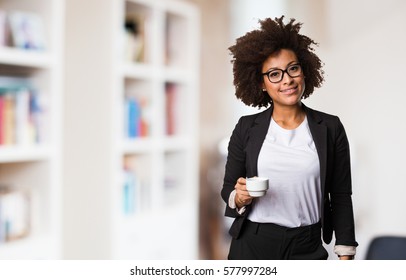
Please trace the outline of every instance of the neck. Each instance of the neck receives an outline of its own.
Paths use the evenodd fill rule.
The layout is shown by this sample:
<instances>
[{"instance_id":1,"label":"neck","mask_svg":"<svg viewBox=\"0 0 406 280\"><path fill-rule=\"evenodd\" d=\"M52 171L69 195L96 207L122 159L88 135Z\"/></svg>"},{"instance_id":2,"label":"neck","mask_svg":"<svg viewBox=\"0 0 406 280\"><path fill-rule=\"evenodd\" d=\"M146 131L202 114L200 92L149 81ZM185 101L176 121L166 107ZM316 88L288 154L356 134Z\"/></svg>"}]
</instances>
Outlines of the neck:
<instances>
[{"instance_id":1,"label":"neck","mask_svg":"<svg viewBox=\"0 0 406 280\"><path fill-rule=\"evenodd\" d=\"M274 120L276 122L281 126L288 129L293 129L300 125L303 121L305 117L305 113L304 111L301 103L296 104L298 105L292 106L274 106L273 110L272 117Z\"/></svg>"}]
</instances>

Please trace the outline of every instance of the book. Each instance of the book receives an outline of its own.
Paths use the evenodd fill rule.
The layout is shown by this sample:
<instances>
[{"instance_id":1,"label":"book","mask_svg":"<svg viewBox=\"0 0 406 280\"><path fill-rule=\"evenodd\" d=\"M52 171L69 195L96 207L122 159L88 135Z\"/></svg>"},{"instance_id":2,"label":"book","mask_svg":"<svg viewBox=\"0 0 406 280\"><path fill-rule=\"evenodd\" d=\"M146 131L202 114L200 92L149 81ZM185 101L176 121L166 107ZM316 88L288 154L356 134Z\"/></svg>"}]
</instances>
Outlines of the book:
<instances>
[{"instance_id":1,"label":"book","mask_svg":"<svg viewBox=\"0 0 406 280\"><path fill-rule=\"evenodd\" d=\"M3 114L4 116L4 97L1 93L0 96L0 146L4 144L5 139L4 119Z\"/></svg>"},{"instance_id":2,"label":"book","mask_svg":"<svg viewBox=\"0 0 406 280\"><path fill-rule=\"evenodd\" d=\"M46 110L46 102L44 96L34 89L30 89L29 123L28 129L29 127L30 131L29 131L31 138L31 143L41 143L45 142L46 134L45 136L46 130L45 118Z\"/></svg>"},{"instance_id":3,"label":"book","mask_svg":"<svg viewBox=\"0 0 406 280\"><path fill-rule=\"evenodd\" d=\"M12 45L18 48L36 50L44 50L45 46L44 29L42 17L35 13L19 11L11 11L8 16Z\"/></svg>"},{"instance_id":4,"label":"book","mask_svg":"<svg viewBox=\"0 0 406 280\"><path fill-rule=\"evenodd\" d=\"M135 175L132 171L127 168L124 168L123 173L123 210L125 215L133 214L135 213L136 205L136 179Z\"/></svg>"},{"instance_id":5,"label":"book","mask_svg":"<svg viewBox=\"0 0 406 280\"><path fill-rule=\"evenodd\" d=\"M124 28L124 54L125 60L135 62L145 62L145 38L144 27L145 19L143 15L139 14L127 14L125 19Z\"/></svg>"},{"instance_id":6,"label":"book","mask_svg":"<svg viewBox=\"0 0 406 280\"><path fill-rule=\"evenodd\" d=\"M28 89L22 88L15 93L15 143L19 145L26 145L32 142L31 132L30 111L30 93Z\"/></svg>"},{"instance_id":7,"label":"book","mask_svg":"<svg viewBox=\"0 0 406 280\"><path fill-rule=\"evenodd\" d=\"M148 102L146 98L138 98L131 96L126 96L124 103L125 110L124 111L124 125L125 137L132 138L144 137L149 135L149 122L150 124L149 117L150 119L149 112L149 107Z\"/></svg>"},{"instance_id":8,"label":"book","mask_svg":"<svg viewBox=\"0 0 406 280\"><path fill-rule=\"evenodd\" d=\"M2 119L3 123L2 125L3 129L3 144L6 145L11 145L15 143L15 109L14 111L15 104L15 100L14 96L12 92L6 92L3 96L3 115Z\"/></svg>"},{"instance_id":9,"label":"book","mask_svg":"<svg viewBox=\"0 0 406 280\"><path fill-rule=\"evenodd\" d=\"M45 136L44 117L45 112L44 108L45 106L42 100L42 95L33 87L28 79L2 76L0 79L0 145L27 145L45 142Z\"/></svg>"},{"instance_id":10,"label":"book","mask_svg":"<svg viewBox=\"0 0 406 280\"><path fill-rule=\"evenodd\" d=\"M167 83L165 88L166 96L166 103L165 101L166 109L166 134L168 135L172 135L176 134L177 125L176 120L176 105L177 89L177 85L173 83Z\"/></svg>"},{"instance_id":11,"label":"book","mask_svg":"<svg viewBox=\"0 0 406 280\"><path fill-rule=\"evenodd\" d=\"M130 138L134 138L139 136L140 124L140 108L139 104L135 98L130 97L126 99L126 106L127 110L126 111L127 115L126 117L128 126L127 127L127 136Z\"/></svg>"},{"instance_id":12,"label":"book","mask_svg":"<svg viewBox=\"0 0 406 280\"><path fill-rule=\"evenodd\" d=\"M28 191L10 189L6 187L1 187L0 192L0 242L7 242L11 241L25 237L29 234L30 230L30 196Z\"/></svg>"}]
</instances>

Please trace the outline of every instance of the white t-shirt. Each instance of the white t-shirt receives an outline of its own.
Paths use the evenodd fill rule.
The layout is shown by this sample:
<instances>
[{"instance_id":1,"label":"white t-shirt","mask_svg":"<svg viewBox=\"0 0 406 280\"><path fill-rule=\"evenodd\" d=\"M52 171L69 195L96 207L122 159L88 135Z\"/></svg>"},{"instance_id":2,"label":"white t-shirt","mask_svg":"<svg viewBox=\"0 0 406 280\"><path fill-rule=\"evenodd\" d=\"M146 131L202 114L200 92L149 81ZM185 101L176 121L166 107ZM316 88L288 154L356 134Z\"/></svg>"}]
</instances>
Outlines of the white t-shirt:
<instances>
[{"instance_id":1,"label":"white t-shirt","mask_svg":"<svg viewBox=\"0 0 406 280\"><path fill-rule=\"evenodd\" d=\"M319 222L320 218L321 206L320 166L316 148L308 125L307 118L295 129L291 130L284 129L280 126L272 119L258 158L258 176L269 178L269 188L265 196L255 199L252 210L249 214L248 219L254 222L267 223L272 223L292 228L293 227L305 226Z\"/></svg>"}]
</instances>

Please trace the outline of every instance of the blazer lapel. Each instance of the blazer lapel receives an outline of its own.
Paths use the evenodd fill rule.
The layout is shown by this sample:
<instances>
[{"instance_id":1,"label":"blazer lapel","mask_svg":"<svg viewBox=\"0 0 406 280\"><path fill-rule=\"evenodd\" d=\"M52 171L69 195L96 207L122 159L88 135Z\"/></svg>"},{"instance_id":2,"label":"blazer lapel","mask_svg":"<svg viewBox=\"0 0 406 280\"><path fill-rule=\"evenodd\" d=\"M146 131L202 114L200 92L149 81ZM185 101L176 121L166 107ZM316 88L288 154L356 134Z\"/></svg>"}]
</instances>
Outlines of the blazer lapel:
<instances>
[{"instance_id":1,"label":"blazer lapel","mask_svg":"<svg viewBox=\"0 0 406 280\"><path fill-rule=\"evenodd\" d=\"M316 147L319 158L320 166L320 175L322 193L324 198L327 167L327 127L322 124L322 118L311 109L302 104L305 110L308 120L309 127Z\"/></svg>"},{"instance_id":2,"label":"blazer lapel","mask_svg":"<svg viewBox=\"0 0 406 280\"><path fill-rule=\"evenodd\" d=\"M258 156L265 138L268 130L273 109L272 105L270 108L258 114L251 128L248 133L248 140L246 150L247 164L246 169L247 167L247 177L258 176L257 164Z\"/></svg>"}]
</instances>

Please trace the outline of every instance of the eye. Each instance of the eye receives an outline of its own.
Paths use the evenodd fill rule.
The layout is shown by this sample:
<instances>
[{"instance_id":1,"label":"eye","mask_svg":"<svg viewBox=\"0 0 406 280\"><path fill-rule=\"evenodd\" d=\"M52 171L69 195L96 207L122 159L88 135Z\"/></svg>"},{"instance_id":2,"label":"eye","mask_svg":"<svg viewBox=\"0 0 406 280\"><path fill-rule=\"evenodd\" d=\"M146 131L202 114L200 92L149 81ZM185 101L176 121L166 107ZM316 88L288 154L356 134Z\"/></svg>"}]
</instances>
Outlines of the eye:
<instances>
[{"instance_id":1,"label":"eye","mask_svg":"<svg viewBox=\"0 0 406 280\"><path fill-rule=\"evenodd\" d=\"M300 69L301 71L300 65L293 65L289 67L288 70L291 74L292 73L300 72Z\"/></svg>"},{"instance_id":2,"label":"eye","mask_svg":"<svg viewBox=\"0 0 406 280\"><path fill-rule=\"evenodd\" d=\"M281 74L281 72L277 70L276 70L269 72L269 77L272 78L278 78Z\"/></svg>"}]
</instances>

